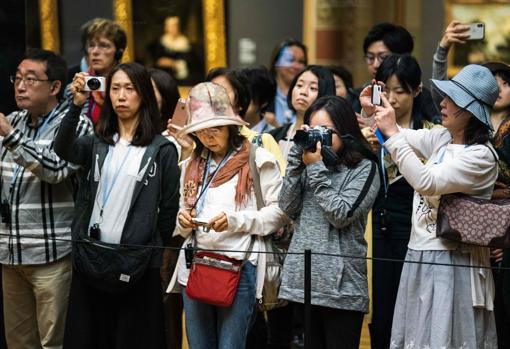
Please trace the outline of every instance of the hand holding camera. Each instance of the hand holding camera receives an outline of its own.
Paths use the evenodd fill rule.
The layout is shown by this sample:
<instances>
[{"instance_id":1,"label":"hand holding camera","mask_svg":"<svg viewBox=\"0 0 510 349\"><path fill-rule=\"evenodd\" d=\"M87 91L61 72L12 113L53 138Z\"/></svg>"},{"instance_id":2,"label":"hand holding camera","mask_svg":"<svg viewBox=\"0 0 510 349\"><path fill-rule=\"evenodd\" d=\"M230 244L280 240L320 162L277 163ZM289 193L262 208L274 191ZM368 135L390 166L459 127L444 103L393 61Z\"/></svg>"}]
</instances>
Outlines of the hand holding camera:
<instances>
[{"instance_id":1,"label":"hand holding camera","mask_svg":"<svg viewBox=\"0 0 510 349\"><path fill-rule=\"evenodd\" d=\"M89 96L89 93L85 91L85 78L87 77L87 73L81 72L76 74L75 75L70 85L70 89L73 95L73 103L78 106L82 106L86 101Z\"/></svg>"},{"instance_id":2,"label":"hand holding camera","mask_svg":"<svg viewBox=\"0 0 510 349\"><path fill-rule=\"evenodd\" d=\"M333 131L330 129L322 126L318 126L311 128L307 125L303 125L301 130L296 131L293 140L295 144L301 146L304 150L302 157L303 163L306 165L323 160L322 153L322 146L332 146L332 139Z\"/></svg>"}]
</instances>

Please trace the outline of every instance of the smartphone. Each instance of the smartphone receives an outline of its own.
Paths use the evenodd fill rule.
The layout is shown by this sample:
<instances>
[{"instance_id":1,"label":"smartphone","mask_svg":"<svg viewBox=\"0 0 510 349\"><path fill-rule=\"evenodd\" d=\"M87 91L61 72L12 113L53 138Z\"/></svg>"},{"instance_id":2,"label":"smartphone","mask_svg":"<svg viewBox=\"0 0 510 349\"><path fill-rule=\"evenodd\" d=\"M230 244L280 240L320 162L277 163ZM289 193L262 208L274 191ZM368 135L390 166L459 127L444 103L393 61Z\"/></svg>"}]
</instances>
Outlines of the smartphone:
<instances>
[{"instance_id":1,"label":"smartphone","mask_svg":"<svg viewBox=\"0 0 510 349\"><path fill-rule=\"evenodd\" d=\"M379 85L375 83L376 84L372 84L372 92L371 101L373 105L377 105L378 106L382 105L381 95L382 91L382 87Z\"/></svg>"},{"instance_id":2,"label":"smartphone","mask_svg":"<svg viewBox=\"0 0 510 349\"><path fill-rule=\"evenodd\" d=\"M467 33L470 35L468 39L469 40L482 40L484 39L485 31L485 27L484 23L479 22L477 23L473 23L469 24L469 29Z\"/></svg>"},{"instance_id":3,"label":"smartphone","mask_svg":"<svg viewBox=\"0 0 510 349\"><path fill-rule=\"evenodd\" d=\"M171 125L176 126L175 129L180 129L186 125L188 121L188 113L186 107L186 100L183 98L179 98L179 99L174 110L170 123Z\"/></svg>"},{"instance_id":4,"label":"smartphone","mask_svg":"<svg viewBox=\"0 0 510 349\"><path fill-rule=\"evenodd\" d=\"M197 225L200 226L207 226L209 223L206 221L202 220L198 218L192 218L192 222Z\"/></svg>"}]
</instances>

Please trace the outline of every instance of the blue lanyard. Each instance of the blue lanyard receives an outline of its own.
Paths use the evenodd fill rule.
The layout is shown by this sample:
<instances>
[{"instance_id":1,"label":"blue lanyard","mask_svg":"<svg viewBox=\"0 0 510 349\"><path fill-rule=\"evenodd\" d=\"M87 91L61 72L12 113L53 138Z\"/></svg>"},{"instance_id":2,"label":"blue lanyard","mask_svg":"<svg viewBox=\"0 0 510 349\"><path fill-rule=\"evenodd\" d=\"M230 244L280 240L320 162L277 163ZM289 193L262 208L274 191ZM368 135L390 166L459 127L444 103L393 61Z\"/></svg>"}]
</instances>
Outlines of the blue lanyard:
<instances>
[{"instance_id":1,"label":"blue lanyard","mask_svg":"<svg viewBox=\"0 0 510 349\"><path fill-rule=\"evenodd\" d=\"M205 203L205 197L210 185L220 170L232 153L230 150L221 161L218 165L212 176L210 180L206 182L208 175L209 177L211 159L210 156L210 151L209 153L205 170L202 182L203 183L203 187L201 191L197 202L196 207L197 217L202 210Z\"/></svg>"},{"instance_id":2,"label":"blue lanyard","mask_svg":"<svg viewBox=\"0 0 510 349\"><path fill-rule=\"evenodd\" d=\"M111 185L108 189L107 176L104 177L104 181L102 181L102 186L104 186L102 193L102 205L100 211L100 217L102 217L104 209L109 199L111 193L114 187L120 173L125 164L126 161L132 149L130 145L128 145L128 150L124 156L120 165L116 170L112 178ZM104 162L110 166L113 149L108 153L106 161ZM104 173L107 171L103 172Z\"/></svg>"},{"instance_id":3,"label":"blue lanyard","mask_svg":"<svg viewBox=\"0 0 510 349\"><path fill-rule=\"evenodd\" d=\"M389 184L388 186L386 175L385 163L384 158L385 152L385 148L381 145L380 155L381 161L380 166L381 164L381 168L383 180L384 189L385 199L386 199L388 192Z\"/></svg>"}]
</instances>

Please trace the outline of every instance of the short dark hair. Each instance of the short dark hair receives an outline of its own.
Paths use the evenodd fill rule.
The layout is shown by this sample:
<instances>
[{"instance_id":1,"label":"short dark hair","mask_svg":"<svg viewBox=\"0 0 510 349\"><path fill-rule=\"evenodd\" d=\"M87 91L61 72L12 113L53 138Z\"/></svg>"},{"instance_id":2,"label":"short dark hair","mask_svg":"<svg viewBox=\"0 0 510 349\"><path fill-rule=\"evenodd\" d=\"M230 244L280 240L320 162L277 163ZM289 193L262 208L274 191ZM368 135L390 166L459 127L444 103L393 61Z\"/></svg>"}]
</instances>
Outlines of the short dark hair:
<instances>
[{"instance_id":1,"label":"short dark hair","mask_svg":"<svg viewBox=\"0 0 510 349\"><path fill-rule=\"evenodd\" d=\"M240 79L248 89L250 93L251 99L261 110L262 113L274 99L276 92L276 81L265 66L260 65L258 66L250 67L234 70L234 73L238 75Z\"/></svg>"},{"instance_id":2,"label":"short dark hair","mask_svg":"<svg viewBox=\"0 0 510 349\"><path fill-rule=\"evenodd\" d=\"M317 65L311 65L306 67L303 71L296 75L289 87L289 90L287 96L287 103L290 109L294 112L296 112L292 104L292 92L300 76L304 73L308 71L314 74L318 79L318 92L317 99L323 96L331 95L335 95L336 93L334 78L331 70L325 67Z\"/></svg>"},{"instance_id":3,"label":"short dark hair","mask_svg":"<svg viewBox=\"0 0 510 349\"><path fill-rule=\"evenodd\" d=\"M180 95L177 83L173 77L167 72L163 70L159 69L152 68L148 69L148 73L154 82L160 94L162 99L161 109L160 111L161 117L160 132L164 131L167 127L168 119L172 116L176 106L177 102L180 97Z\"/></svg>"},{"instance_id":4,"label":"short dark hair","mask_svg":"<svg viewBox=\"0 0 510 349\"><path fill-rule=\"evenodd\" d=\"M97 125L95 130L98 137L109 144L114 144L113 135L119 132L118 119L112 105L110 97L111 83L113 75L119 71L123 71L129 78L141 100L139 112L139 123L136 130L131 144L137 146L145 146L150 144L156 135L160 133L159 128L161 118L156 99L150 76L146 69L138 63L133 62L117 65L109 74L107 79L105 99Z\"/></svg>"},{"instance_id":5,"label":"short dark hair","mask_svg":"<svg viewBox=\"0 0 510 349\"><path fill-rule=\"evenodd\" d=\"M332 95L319 98L309 107L305 113L304 119L304 123L309 125L314 113L320 110L325 110L329 116L334 125L335 130L337 134L342 140L343 146L337 153L339 164L343 164L349 168L353 168L359 164L364 158L375 160L376 158L372 151L368 142L362 134L354 111L349 102L345 99L341 97Z\"/></svg>"},{"instance_id":6,"label":"short dark hair","mask_svg":"<svg viewBox=\"0 0 510 349\"><path fill-rule=\"evenodd\" d=\"M353 88L353 80L352 75L349 70L342 66L330 66L329 68L332 72L335 76L336 75L341 78L345 85L347 90Z\"/></svg>"},{"instance_id":7,"label":"short dark hair","mask_svg":"<svg viewBox=\"0 0 510 349\"><path fill-rule=\"evenodd\" d=\"M32 48L27 50L24 59L29 60L40 62L44 63L46 66L45 73L50 81L60 81L61 83L60 89L57 95L57 99L60 101L63 97L65 88L67 81L67 65L65 60L59 55L51 51L37 48Z\"/></svg>"},{"instance_id":8,"label":"short dark hair","mask_svg":"<svg viewBox=\"0 0 510 349\"><path fill-rule=\"evenodd\" d=\"M366 54L369 46L376 41L382 41L386 47L390 50L391 53L404 54L410 54L413 50L414 46L414 42L412 37L408 30L401 26L386 22L385 22L374 25L364 39L363 46L364 53Z\"/></svg>"},{"instance_id":9,"label":"short dark hair","mask_svg":"<svg viewBox=\"0 0 510 349\"><path fill-rule=\"evenodd\" d=\"M228 81L233 88L235 100L231 101L233 105L234 109L238 111L239 116L244 117L250 103L250 93L247 87L241 80L239 77L239 74L234 73L232 70L224 67L218 67L210 70L206 76L205 81L210 82L217 77L224 76Z\"/></svg>"},{"instance_id":10,"label":"short dark hair","mask_svg":"<svg viewBox=\"0 0 510 349\"><path fill-rule=\"evenodd\" d=\"M240 127L236 125L227 125L229 132L229 137L228 141L230 149L238 149L243 143L247 138L240 133ZM197 156L200 156L205 146L201 142L198 137L192 133L188 135L194 140L195 144L194 154Z\"/></svg>"},{"instance_id":11,"label":"short dark hair","mask_svg":"<svg viewBox=\"0 0 510 349\"><path fill-rule=\"evenodd\" d=\"M269 69L271 74L274 76L276 75L275 65L278 60L281 56L285 48L294 46L298 47L303 51L305 60L304 64L307 65L308 63L307 48L302 42L297 40L293 38L287 38L279 43L273 50L270 61Z\"/></svg>"}]
</instances>

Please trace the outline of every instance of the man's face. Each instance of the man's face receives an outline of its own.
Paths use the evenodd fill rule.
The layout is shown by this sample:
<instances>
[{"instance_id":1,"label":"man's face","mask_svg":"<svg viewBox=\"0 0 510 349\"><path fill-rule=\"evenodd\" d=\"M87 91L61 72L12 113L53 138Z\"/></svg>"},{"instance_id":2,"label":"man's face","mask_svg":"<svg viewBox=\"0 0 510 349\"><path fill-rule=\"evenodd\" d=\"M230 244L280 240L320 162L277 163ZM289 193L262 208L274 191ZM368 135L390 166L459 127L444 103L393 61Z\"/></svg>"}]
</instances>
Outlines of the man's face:
<instances>
[{"instance_id":1,"label":"man's face","mask_svg":"<svg viewBox=\"0 0 510 349\"><path fill-rule=\"evenodd\" d=\"M499 74L496 74L495 77L496 80L499 88L499 94L493 109L496 111L501 111L506 109L510 111L510 84L503 79Z\"/></svg>"},{"instance_id":2,"label":"man's face","mask_svg":"<svg viewBox=\"0 0 510 349\"><path fill-rule=\"evenodd\" d=\"M391 54L390 50L386 47L382 40L378 40L380 41L376 41L369 45L365 54L365 59L367 66L372 78L374 78L376 74L377 70L384 60L386 58Z\"/></svg>"},{"instance_id":3,"label":"man's face","mask_svg":"<svg viewBox=\"0 0 510 349\"><path fill-rule=\"evenodd\" d=\"M15 98L18 108L30 110L28 112L44 109L49 102L59 91L59 86L56 86L54 82L48 80L48 77L45 72L46 70L46 63L42 62L25 59L19 65L16 72L14 86Z\"/></svg>"}]
</instances>

